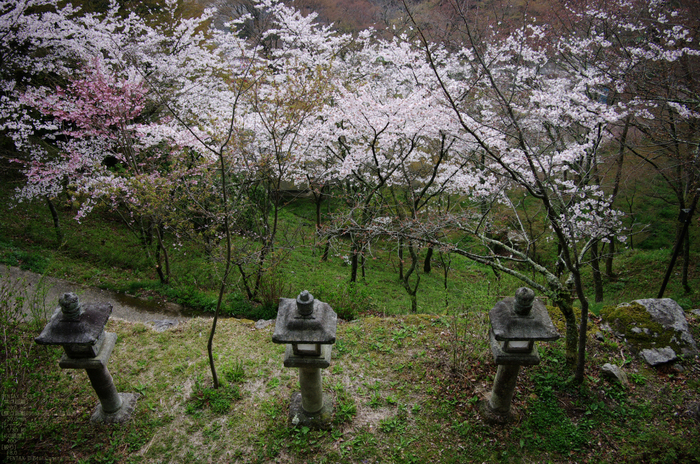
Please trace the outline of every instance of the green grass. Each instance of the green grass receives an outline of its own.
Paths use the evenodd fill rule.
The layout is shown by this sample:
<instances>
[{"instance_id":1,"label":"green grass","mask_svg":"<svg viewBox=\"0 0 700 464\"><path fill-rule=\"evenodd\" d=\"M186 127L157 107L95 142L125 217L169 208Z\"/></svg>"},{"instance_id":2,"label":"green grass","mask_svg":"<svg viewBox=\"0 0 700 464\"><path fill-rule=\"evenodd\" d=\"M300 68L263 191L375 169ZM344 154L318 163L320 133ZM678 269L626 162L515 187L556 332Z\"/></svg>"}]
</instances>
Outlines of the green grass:
<instances>
[{"instance_id":1,"label":"green grass","mask_svg":"<svg viewBox=\"0 0 700 464\"><path fill-rule=\"evenodd\" d=\"M223 272L222 249L216 248L208 255L203 246L184 241L181 245L170 236L166 237L170 251L171 279L167 285L159 283L153 260L135 237L114 214L98 209L79 223L73 219L75 212L70 206L57 202L64 238L58 243L49 212L44 203L22 203L9 211L6 219L0 223L0 263L12 265L83 284L139 295L160 294L195 311L213 313ZM350 270L342 256L350 254L349 243L343 240L334 241L328 261L321 261L322 248L314 239L314 210L311 200L301 199L286 204L280 215L280 230L275 252L268 257L259 302L247 302L238 271L234 268L230 278L223 309L224 314L253 319L274 317L279 296L290 297L305 289L332 305L341 317L349 320L361 313L396 315L410 312L410 300L398 278L398 258L394 243L375 243L366 258L366 276L353 285L349 284ZM490 269L458 257L453 258L445 291L442 269L436 255L431 274L422 273L418 297L418 312L442 314L471 300L475 294L491 297L513 293L520 283L507 275L496 281ZM12 182L8 181L0 190L0 204L12 204ZM487 298L483 305L492 304Z\"/></svg>"},{"instance_id":2,"label":"green grass","mask_svg":"<svg viewBox=\"0 0 700 464\"><path fill-rule=\"evenodd\" d=\"M75 210L57 200L65 240L58 244L48 208L42 202L23 204L9 210L6 219L0 222L0 263L16 266L83 284L115 290L139 296L159 294L196 312L211 313L215 309L223 266L221 248L215 248L208 255L202 245L185 241L181 244L166 236L170 252L172 277L168 284L161 284L155 272L154 262L135 237L114 214L98 209L79 223L73 219ZM274 318L279 297L292 297L304 288L330 304L342 318L349 320L362 314L400 315L410 313L410 300L398 278L399 261L394 243L380 241L373 244L366 257L366 276L353 284L349 283L350 269L344 257L350 254L349 243L342 239L334 241L328 261L321 261L322 247L315 237L315 210L311 200L301 198L287 202L280 212L280 229L275 251L267 260L259 301L251 302L246 298L239 273L235 267L230 277L222 310L224 315L253 319ZM489 268L453 255L445 290L441 262L435 255L431 274L420 273L421 281L417 296L419 313L446 314L463 305L475 305L486 312L499 297L511 295L522 282L502 273L498 279ZM615 257L614 276L604 279L604 302L594 303L590 268L584 268L584 280L594 315L604 306L639 298L655 297L670 257L670 249L644 249L623 250ZM678 263L665 295L675 299L686 309L700 306L700 280L694 262L700 252L696 243L691 259L690 287L694 290L687 294L680 284ZM0 189L0 203L12 204L12 188L19 179L7 179ZM544 242L538 246L538 256L544 263L553 262L551 246ZM654 197L640 197L636 208L653 210ZM655 228L663 227L672 228L674 224L661 221L654 224ZM421 250L421 258L425 258L426 250Z\"/></svg>"},{"instance_id":3,"label":"green grass","mask_svg":"<svg viewBox=\"0 0 700 464\"><path fill-rule=\"evenodd\" d=\"M297 388L297 372L282 367L282 347L271 343L271 329L255 330L249 321L222 319L213 345L222 388L213 390L205 347L211 321L197 318L159 335L140 324L110 321L107 328L120 336L109 366L119 391L142 394L131 423L116 427L92 426L88 420L97 400L83 372L59 370L60 349L41 347L32 342L43 324L17 323L9 298L2 298L2 411L17 410L22 414L9 416L3 443L10 439L15 451L44 458L63 457L68 462L457 462L688 462L700 453L697 423L683 411L700 400L700 374L693 358L682 361L683 373L647 369L623 351L624 345L608 336L601 342L589 341L586 384L573 387L563 363L563 340L542 347L543 364L522 370L513 406L519 420L503 428L485 425L475 405L489 393L495 372L486 335L488 329L487 312L497 300L511 295L521 282L454 256L446 289L437 259L431 274L421 274L417 315L407 315L411 304L398 279L398 258L393 243L376 243L367 257L366 277L351 285L345 259L350 247L344 240L335 241L329 261L321 261L321 247L314 242L314 211L311 202L297 199L282 210L279 246L268 261L261 302L248 302L235 272L226 291L223 314L250 319L274 319L278 296L292 297L304 288L331 305L341 317L331 367L324 371L324 391L334 400L333 428L326 432L288 426L287 415L290 393ZM0 262L86 284L144 296L163 295L203 314L213 309L223 268L220 249L208 255L191 243L171 247L172 281L161 285L142 246L113 215L101 210L77 224L69 207L60 207L65 240L58 244L46 206L31 204L10 210L0 225ZM594 315L604 306L656 295L669 258L669 249L625 250L615 258L615 276L604 279L605 301L591 305ZM605 362L624 364L632 382L626 391L597 377L598 368ZM666 293L687 309L700 306L698 290L683 292L676 270ZM0 202L9 203L11 182L0 188ZM691 288L700 289L695 264L691 265ZM584 276L592 300L590 270ZM697 341L699 337L697 321L690 322ZM562 329L561 314L551 313ZM548 249L539 250L546 262Z\"/></svg>"},{"instance_id":4,"label":"green grass","mask_svg":"<svg viewBox=\"0 0 700 464\"><path fill-rule=\"evenodd\" d=\"M598 377L598 369L605 361L619 362L619 348L591 340L585 385L573 386L564 367L563 341L540 345L542 364L522 369L512 407L518 419L505 427L485 425L475 404L489 392L496 371L486 339L487 320L471 307L461 308L461 315L367 316L339 323L331 366L323 372L324 393L333 401L332 429L323 432L289 425L288 413L290 395L298 389L297 370L283 368L283 346L271 343L272 327L256 331L252 323L231 318L220 321L213 345L221 387L213 390L206 349L210 320L198 317L158 334L142 324L110 320L105 330L118 333L118 341L108 365L118 391L141 393L132 421L120 426L94 426L88 419L98 401L83 372L58 368L61 348L38 346L32 341L45 322L19 323L15 306L2 304L3 333L1 410L11 412L2 438L18 456L34 456L42 459L63 458L65 462L118 462L122 463L221 462L261 463L282 462L411 462L687 462L699 453L700 433L696 422L682 411L700 399L700 373L693 359L683 360L684 372L653 371L631 359L625 366L633 381L626 391ZM695 336L700 337L696 320L691 326ZM654 437L665 439L663 447Z\"/></svg>"}]
</instances>

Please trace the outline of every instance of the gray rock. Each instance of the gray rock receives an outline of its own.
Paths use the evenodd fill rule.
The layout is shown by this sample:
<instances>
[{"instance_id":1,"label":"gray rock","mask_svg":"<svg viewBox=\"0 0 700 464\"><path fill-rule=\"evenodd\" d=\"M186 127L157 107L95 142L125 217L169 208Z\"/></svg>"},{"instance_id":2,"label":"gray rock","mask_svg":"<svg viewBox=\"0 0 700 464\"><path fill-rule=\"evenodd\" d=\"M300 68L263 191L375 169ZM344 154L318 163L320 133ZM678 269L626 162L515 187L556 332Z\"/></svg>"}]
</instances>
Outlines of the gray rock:
<instances>
[{"instance_id":1,"label":"gray rock","mask_svg":"<svg viewBox=\"0 0 700 464\"><path fill-rule=\"evenodd\" d=\"M255 328L259 330L265 328L269 326L275 322L275 320L262 320L262 319L255 322Z\"/></svg>"},{"instance_id":2,"label":"gray rock","mask_svg":"<svg viewBox=\"0 0 700 464\"><path fill-rule=\"evenodd\" d=\"M153 329L157 332L163 332L171 328L177 327L179 323L177 319L165 319L163 320L159 320L151 321L153 325Z\"/></svg>"},{"instance_id":3,"label":"gray rock","mask_svg":"<svg viewBox=\"0 0 700 464\"><path fill-rule=\"evenodd\" d=\"M605 378L609 379L620 384L625 387L629 386L629 382L626 374L623 369L616 365L605 363L601 368L601 375Z\"/></svg>"},{"instance_id":4,"label":"gray rock","mask_svg":"<svg viewBox=\"0 0 700 464\"><path fill-rule=\"evenodd\" d=\"M650 349L641 350L640 355L648 364L652 366L656 366L672 362L676 360L677 356L673 349L669 347L658 349L659 348Z\"/></svg>"},{"instance_id":5,"label":"gray rock","mask_svg":"<svg viewBox=\"0 0 700 464\"><path fill-rule=\"evenodd\" d=\"M700 309L694 309L690 311L693 315L700 317Z\"/></svg>"},{"instance_id":6,"label":"gray rock","mask_svg":"<svg viewBox=\"0 0 700 464\"><path fill-rule=\"evenodd\" d=\"M670 367L672 371L678 373L682 373L685 371L685 367L681 364L679 363L675 363L670 365Z\"/></svg>"},{"instance_id":7,"label":"gray rock","mask_svg":"<svg viewBox=\"0 0 700 464\"><path fill-rule=\"evenodd\" d=\"M689 331L687 320L684 312L678 303L669 298L664 298L660 299L642 299L634 301L645 307L647 311L651 316L654 321L660 324L668 330L672 330L676 332L680 338L671 341L678 343L681 347L682 354L687 355L694 355L698 353L698 349L692 336Z\"/></svg>"}]
</instances>

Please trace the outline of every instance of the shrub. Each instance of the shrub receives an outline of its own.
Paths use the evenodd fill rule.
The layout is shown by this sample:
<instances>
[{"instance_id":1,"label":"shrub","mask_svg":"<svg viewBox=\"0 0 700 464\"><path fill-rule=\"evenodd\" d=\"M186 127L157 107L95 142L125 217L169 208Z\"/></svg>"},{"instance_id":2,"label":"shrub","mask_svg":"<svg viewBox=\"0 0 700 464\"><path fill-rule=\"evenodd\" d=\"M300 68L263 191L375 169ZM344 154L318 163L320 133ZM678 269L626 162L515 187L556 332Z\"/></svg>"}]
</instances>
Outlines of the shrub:
<instances>
[{"instance_id":1,"label":"shrub","mask_svg":"<svg viewBox=\"0 0 700 464\"><path fill-rule=\"evenodd\" d=\"M222 311L225 315L247 319L256 320L264 319L262 320L275 319L277 314L277 306L278 302L269 301L261 304L255 304L250 301L239 293L233 293L228 295L225 299Z\"/></svg>"},{"instance_id":2,"label":"shrub","mask_svg":"<svg viewBox=\"0 0 700 464\"><path fill-rule=\"evenodd\" d=\"M335 286L327 284L321 284L316 291L315 297L329 304L341 319L349 321L355 319L359 313L373 310L375 305L367 289L359 284L350 282L337 284Z\"/></svg>"}]
</instances>

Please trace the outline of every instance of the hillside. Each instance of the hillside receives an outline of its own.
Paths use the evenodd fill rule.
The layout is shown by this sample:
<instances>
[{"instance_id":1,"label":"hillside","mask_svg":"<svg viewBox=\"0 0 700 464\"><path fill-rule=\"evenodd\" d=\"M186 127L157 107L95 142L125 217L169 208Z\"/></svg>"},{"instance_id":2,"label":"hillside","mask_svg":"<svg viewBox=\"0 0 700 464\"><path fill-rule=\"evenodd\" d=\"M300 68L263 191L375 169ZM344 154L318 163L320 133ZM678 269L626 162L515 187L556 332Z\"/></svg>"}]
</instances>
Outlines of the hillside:
<instances>
[{"instance_id":1,"label":"hillside","mask_svg":"<svg viewBox=\"0 0 700 464\"><path fill-rule=\"evenodd\" d=\"M596 463L635 462L677 463L693 461L700 451L697 409L700 404L700 370L695 360L687 359L673 368L651 369L630 358L616 343L591 341L586 383L578 388L568 382L563 364L563 342L539 343L543 363L521 370L512 409L518 419L506 426L487 425L475 406L490 391L496 369L486 342L487 322L483 313L470 311L457 317L409 316L387 318L367 317L339 324L332 362L323 374L324 393L335 404L331 430L319 431L287 425L290 394L298 388L296 370L282 367L283 346L271 343L272 325L258 330L252 322L232 319L220 321L214 346L219 375L223 383L219 390L212 390L205 345L211 319L196 318L159 334L142 324L111 320L105 329L117 333L118 341L108 366L119 391L141 394L132 420L123 426L95 426L88 421L97 400L83 372L58 369L62 349L36 346L32 341L43 324L18 325L11 321L11 308L1 305L4 333L2 405L4 428L3 457L48 460L70 463L175 463L220 462L263 463L324 462L345 463L585 462ZM631 385L626 390L599 377L599 368L605 361L625 366ZM698 338L698 320L691 318L691 329Z\"/></svg>"}]
</instances>

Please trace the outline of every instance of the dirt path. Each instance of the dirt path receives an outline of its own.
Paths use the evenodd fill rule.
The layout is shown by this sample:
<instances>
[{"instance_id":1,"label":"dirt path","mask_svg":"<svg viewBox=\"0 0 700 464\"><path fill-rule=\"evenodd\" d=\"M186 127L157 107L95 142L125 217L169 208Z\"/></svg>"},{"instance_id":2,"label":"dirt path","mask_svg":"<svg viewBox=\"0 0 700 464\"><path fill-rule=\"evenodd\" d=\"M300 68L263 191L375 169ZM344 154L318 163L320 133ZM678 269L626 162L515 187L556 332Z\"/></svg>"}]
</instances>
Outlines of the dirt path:
<instances>
[{"instance_id":1,"label":"dirt path","mask_svg":"<svg viewBox=\"0 0 700 464\"><path fill-rule=\"evenodd\" d=\"M42 304L49 316L58 305L58 300L63 293L72 292L78 294L81 302L86 303L109 302L113 307L112 318L135 322L149 323L157 327L164 324L175 325L181 321L190 318L184 315L180 305L163 301L150 301L111 291L77 284L62 279L47 277L15 267L0 265L0 282L4 285L15 285L15 288L24 288L26 301L32 301L38 296L40 307ZM25 312L30 311L28 302L25 306Z\"/></svg>"}]
</instances>

